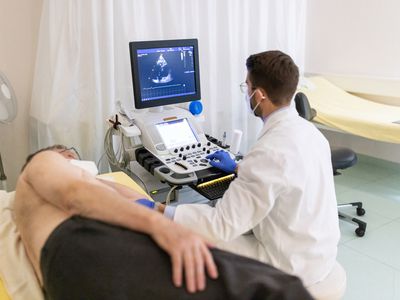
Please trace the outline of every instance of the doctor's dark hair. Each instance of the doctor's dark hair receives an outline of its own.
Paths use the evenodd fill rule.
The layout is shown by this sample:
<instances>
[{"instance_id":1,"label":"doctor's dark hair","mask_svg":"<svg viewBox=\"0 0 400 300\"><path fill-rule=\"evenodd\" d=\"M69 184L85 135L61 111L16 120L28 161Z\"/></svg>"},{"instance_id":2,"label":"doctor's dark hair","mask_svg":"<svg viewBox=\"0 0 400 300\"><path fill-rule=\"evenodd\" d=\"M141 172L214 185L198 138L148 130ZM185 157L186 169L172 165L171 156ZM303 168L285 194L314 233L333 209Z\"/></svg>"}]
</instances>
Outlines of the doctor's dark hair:
<instances>
[{"instance_id":1,"label":"doctor's dark hair","mask_svg":"<svg viewBox=\"0 0 400 300\"><path fill-rule=\"evenodd\" d=\"M48 146L50 147L43 148L27 156L26 160L22 168L21 169L21 173L22 173L31 160L38 154L45 151L52 150L68 150L69 148L63 145L57 144L56 145Z\"/></svg>"},{"instance_id":2,"label":"doctor's dark hair","mask_svg":"<svg viewBox=\"0 0 400 300\"><path fill-rule=\"evenodd\" d=\"M269 51L263 52L249 56L246 62L249 78L254 88L258 87L263 88L272 102L276 105L288 104L296 91L299 78L299 72L298 68L290 56L280 51L276 50L274 51Z\"/></svg>"}]
</instances>

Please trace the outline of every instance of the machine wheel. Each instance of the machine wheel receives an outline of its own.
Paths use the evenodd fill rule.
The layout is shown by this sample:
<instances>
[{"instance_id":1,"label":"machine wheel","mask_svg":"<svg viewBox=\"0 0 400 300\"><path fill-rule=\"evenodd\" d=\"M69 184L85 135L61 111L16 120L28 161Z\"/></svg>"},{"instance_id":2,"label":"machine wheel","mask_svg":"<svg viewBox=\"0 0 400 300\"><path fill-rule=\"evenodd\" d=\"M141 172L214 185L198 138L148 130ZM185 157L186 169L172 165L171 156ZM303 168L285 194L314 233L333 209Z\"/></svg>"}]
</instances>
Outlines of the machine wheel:
<instances>
[{"instance_id":1,"label":"machine wheel","mask_svg":"<svg viewBox=\"0 0 400 300\"><path fill-rule=\"evenodd\" d=\"M360 228L357 228L355 231L356 235L359 237L363 237L365 234L365 230Z\"/></svg>"},{"instance_id":2,"label":"machine wheel","mask_svg":"<svg viewBox=\"0 0 400 300\"><path fill-rule=\"evenodd\" d=\"M356 211L358 216L363 216L365 213L365 209L361 208L357 208Z\"/></svg>"}]
</instances>

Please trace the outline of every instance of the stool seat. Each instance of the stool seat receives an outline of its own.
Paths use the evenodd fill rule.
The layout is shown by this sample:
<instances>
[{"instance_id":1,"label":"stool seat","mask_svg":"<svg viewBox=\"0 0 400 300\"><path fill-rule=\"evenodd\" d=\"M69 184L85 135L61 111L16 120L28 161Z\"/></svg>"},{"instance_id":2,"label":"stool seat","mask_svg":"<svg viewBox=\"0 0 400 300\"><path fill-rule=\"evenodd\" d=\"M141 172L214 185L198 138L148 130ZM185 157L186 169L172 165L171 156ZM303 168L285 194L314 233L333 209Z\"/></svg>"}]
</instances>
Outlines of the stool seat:
<instances>
[{"instance_id":1,"label":"stool seat","mask_svg":"<svg viewBox=\"0 0 400 300\"><path fill-rule=\"evenodd\" d=\"M338 147L331 147L331 158L333 170L335 171L338 169L345 169L350 167L356 164L357 162L357 156L354 151L348 148Z\"/></svg>"},{"instance_id":2,"label":"stool seat","mask_svg":"<svg viewBox=\"0 0 400 300\"><path fill-rule=\"evenodd\" d=\"M307 288L310 294L317 300L338 300L342 299L346 289L346 284L347 278L346 273L342 266L337 262L336 262L332 270L325 279L315 284L308 287Z\"/></svg>"}]
</instances>

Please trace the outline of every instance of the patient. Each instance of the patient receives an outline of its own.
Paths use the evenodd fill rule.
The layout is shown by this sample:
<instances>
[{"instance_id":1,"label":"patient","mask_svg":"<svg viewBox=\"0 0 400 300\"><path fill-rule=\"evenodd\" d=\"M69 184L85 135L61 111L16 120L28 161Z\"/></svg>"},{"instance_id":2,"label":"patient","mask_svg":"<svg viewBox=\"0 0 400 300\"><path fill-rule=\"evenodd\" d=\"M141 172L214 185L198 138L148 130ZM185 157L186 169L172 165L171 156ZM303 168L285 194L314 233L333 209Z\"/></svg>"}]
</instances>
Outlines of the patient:
<instances>
[{"instance_id":1,"label":"patient","mask_svg":"<svg viewBox=\"0 0 400 300\"><path fill-rule=\"evenodd\" d=\"M16 223L29 258L47 299L161 299L311 299L298 278L284 273L262 263L212 248L205 239L145 207L134 202L144 196L126 187L96 178L77 166L70 164L68 160L77 158L76 153L59 144L29 156L17 183L14 210ZM184 280L187 290L180 287Z\"/></svg>"}]
</instances>

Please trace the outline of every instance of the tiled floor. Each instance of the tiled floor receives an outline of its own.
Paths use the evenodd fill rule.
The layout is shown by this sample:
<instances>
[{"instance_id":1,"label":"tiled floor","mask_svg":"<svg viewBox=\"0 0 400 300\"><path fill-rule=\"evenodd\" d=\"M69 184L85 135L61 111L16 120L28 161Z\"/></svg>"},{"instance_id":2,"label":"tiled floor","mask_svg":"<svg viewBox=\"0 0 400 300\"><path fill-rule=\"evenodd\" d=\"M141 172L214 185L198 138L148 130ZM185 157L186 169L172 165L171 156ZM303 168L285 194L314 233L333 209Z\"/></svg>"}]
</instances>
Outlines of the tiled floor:
<instances>
[{"instance_id":1,"label":"tiled floor","mask_svg":"<svg viewBox=\"0 0 400 300\"><path fill-rule=\"evenodd\" d=\"M342 264L347 273L347 288L344 299L348 300L369 299L400 299L400 166L364 157L360 157L359 163L350 169L343 171L341 176L336 176L335 181L338 203L362 201L366 212L365 216L359 218L367 222L367 231L365 236L361 238L357 237L354 233L355 226L341 220L340 225L342 236L339 247L338 261ZM356 217L355 208L346 208L346 212Z\"/></svg>"},{"instance_id":2,"label":"tiled floor","mask_svg":"<svg viewBox=\"0 0 400 300\"><path fill-rule=\"evenodd\" d=\"M340 225L342 237L339 246L338 260L347 271L347 288L344 300L400 300L400 166L386 162L362 156L359 156L359 162L351 168L343 171L341 176L335 176L335 185L338 203L355 202L362 202L367 214L361 217L357 216L353 207L342 210L367 222L367 231L364 237L357 237L354 232L356 226L340 220ZM203 197L186 187L180 193L180 203L207 202Z\"/></svg>"}]
</instances>

